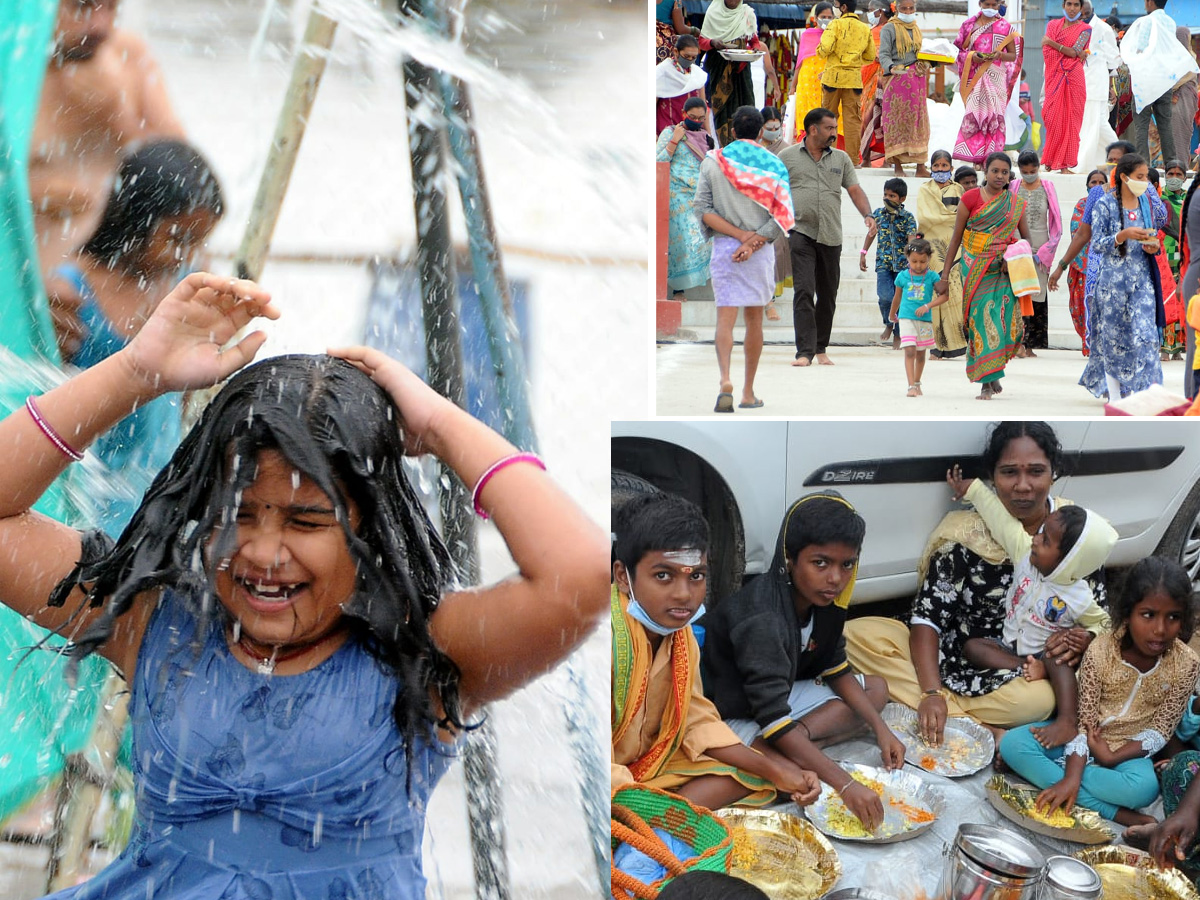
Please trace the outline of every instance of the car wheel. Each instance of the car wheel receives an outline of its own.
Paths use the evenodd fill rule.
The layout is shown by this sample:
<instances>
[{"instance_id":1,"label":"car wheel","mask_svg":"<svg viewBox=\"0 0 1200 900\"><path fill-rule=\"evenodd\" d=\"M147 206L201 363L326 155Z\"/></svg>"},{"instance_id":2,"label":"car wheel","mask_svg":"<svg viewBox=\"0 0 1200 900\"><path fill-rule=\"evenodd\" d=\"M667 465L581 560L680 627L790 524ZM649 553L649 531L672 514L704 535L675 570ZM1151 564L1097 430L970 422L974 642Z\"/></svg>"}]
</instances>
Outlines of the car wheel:
<instances>
[{"instance_id":1,"label":"car wheel","mask_svg":"<svg viewBox=\"0 0 1200 900\"><path fill-rule=\"evenodd\" d=\"M1200 590L1200 481L1191 490L1162 539L1156 551L1156 555L1162 555L1180 563L1186 570L1195 590Z\"/></svg>"},{"instance_id":2,"label":"car wheel","mask_svg":"<svg viewBox=\"0 0 1200 900\"><path fill-rule=\"evenodd\" d=\"M610 503L613 511L635 497L645 494L659 493L659 489L648 481L640 477L624 471L613 469L611 475Z\"/></svg>"}]
</instances>

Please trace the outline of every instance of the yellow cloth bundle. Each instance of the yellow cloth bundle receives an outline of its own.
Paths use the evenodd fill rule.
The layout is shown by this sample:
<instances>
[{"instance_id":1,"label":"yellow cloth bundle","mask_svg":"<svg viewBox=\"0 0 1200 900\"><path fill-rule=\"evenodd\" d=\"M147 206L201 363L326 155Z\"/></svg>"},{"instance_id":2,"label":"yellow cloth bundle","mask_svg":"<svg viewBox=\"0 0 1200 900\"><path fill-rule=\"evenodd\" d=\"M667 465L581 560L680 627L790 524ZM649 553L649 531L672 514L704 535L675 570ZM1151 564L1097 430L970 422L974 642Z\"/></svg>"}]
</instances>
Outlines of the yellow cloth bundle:
<instances>
[{"instance_id":1,"label":"yellow cloth bundle","mask_svg":"<svg viewBox=\"0 0 1200 900\"><path fill-rule=\"evenodd\" d=\"M1031 298L1040 293L1041 287L1034 261L1030 244L1024 240L1019 240L1010 244L1004 255L1014 296L1020 299L1022 316L1033 315Z\"/></svg>"}]
</instances>

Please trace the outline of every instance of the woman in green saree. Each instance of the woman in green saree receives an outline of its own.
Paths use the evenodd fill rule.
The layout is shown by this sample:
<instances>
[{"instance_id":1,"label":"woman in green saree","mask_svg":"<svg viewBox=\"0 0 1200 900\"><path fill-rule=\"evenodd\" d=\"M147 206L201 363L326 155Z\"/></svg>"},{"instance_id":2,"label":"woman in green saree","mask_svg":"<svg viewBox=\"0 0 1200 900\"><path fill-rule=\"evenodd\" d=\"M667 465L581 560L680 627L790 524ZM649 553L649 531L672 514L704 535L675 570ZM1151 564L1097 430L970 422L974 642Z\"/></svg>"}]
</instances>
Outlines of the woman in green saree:
<instances>
[{"instance_id":1,"label":"woman in green saree","mask_svg":"<svg viewBox=\"0 0 1200 900\"><path fill-rule=\"evenodd\" d=\"M967 375L970 381L980 383L981 389L977 399L988 400L1002 391L1000 383L1006 363L1015 356L1023 336L1023 323L1018 304L1010 285L1004 253L1010 243L1020 238L1028 240L1024 199L1008 190L1012 163L1005 153L996 152L986 158L983 186L964 193L959 205L953 233L936 291L944 294L948 289L950 271L960 247L962 251L964 326L967 337Z\"/></svg>"}]
</instances>

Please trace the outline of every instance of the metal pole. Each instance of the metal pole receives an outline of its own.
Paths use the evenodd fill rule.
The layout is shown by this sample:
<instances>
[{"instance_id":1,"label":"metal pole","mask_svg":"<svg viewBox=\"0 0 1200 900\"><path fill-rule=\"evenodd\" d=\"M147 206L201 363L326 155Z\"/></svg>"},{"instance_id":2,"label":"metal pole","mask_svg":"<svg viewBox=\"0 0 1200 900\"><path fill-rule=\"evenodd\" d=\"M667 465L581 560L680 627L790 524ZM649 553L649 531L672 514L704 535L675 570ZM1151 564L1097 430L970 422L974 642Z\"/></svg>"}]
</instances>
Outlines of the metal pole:
<instances>
[{"instance_id":1,"label":"metal pole","mask_svg":"<svg viewBox=\"0 0 1200 900\"><path fill-rule=\"evenodd\" d=\"M407 56L403 63L417 233L417 266L422 288L429 384L461 407L466 406L454 265L446 207L445 120L443 101L437 73ZM507 900L510 896L498 770L495 758L495 736L489 722L471 735L463 751L476 895L481 900ZM448 487L440 496L444 535L451 552L467 579L478 581L478 566L472 510L466 488L452 475L439 480ZM422 0L399 0L401 13L422 14Z\"/></svg>"},{"instance_id":2,"label":"metal pole","mask_svg":"<svg viewBox=\"0 0 1200 900\"><path fill-rule=\"evenodd\" d=\"M295 56L290 81L277 123L271 147L250 215L250 220L235 259L238 277L258 280L260 276L302 139L335 35L337 22L314 8L310 13L302 43Z\"/></svg>"}]
</instances>

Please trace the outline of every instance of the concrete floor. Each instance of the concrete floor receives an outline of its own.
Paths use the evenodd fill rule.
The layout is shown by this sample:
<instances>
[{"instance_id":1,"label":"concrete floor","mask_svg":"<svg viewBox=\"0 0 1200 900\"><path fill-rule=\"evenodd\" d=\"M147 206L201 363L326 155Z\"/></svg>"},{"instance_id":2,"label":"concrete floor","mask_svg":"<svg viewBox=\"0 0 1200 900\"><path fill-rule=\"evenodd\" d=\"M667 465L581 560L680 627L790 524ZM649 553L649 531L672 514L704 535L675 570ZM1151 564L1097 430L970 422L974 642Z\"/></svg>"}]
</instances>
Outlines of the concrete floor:
<instances>
[{"instance_id":1,"label":"concrete floor","mask_svg":"<svg viewBox=\"0 0 1200 900\"><path fill-rule=\"evenodd\" d=\"M1009 363L1003 380L1004 394L988 402L977 401L978 388L966 381L964 360L927 361L922 381L923 398L906 398L907 384L902 353L882 346L832 346L828 352L834 366L791 367L795 347L783 343L765 346L754 385L755 394L765 402L760 410L735 410L737 416L821 416L1038 417L1103 416L1103 403L1077 384L1085 363L1078 350L1040 350L1036 359L1016 359ZM656 385L655 414L662 416L712 415L719 384L713 343L659 343L655 353ZM1183 362L1163 362L1164 385L1182 396ZM740 399L745 359L739 342L733 349L731 369L736 401Z\"/></svg>"}]
</instances>

